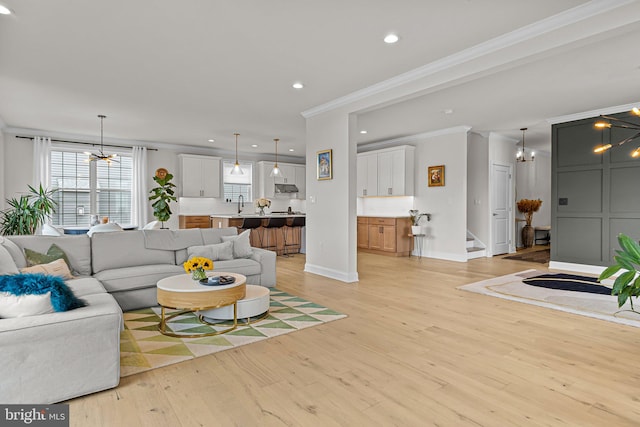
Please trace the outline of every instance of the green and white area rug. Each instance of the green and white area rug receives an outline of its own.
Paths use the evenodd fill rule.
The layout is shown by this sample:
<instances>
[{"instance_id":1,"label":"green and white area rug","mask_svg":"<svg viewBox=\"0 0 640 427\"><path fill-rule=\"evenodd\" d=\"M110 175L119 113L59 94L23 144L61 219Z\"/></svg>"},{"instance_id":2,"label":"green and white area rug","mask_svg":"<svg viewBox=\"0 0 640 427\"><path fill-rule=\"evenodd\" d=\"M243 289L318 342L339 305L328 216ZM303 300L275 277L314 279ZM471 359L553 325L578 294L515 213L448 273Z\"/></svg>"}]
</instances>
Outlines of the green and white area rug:
<instances>
[{"instance_id":1,"label":"green and white area rug","mask_svg":"<svg viewBox=\"0 0 640 427\"><path fill-rule=\"evenodd\" d=\"M622 308L618 308L616 296L570 291L533 286L523 283L523 279L538 276L549 272L532 269L461 286L457 289L505 299L567 312L636 327L640 327L640 314L627 311L630 307L629 301ZM612 286L612 280L608 279L602 282L605 286Z\"/></svg>"},{"instance_id":2,"label":"green and white area rug","mask_svg":"<svg viewBox=\"0 0 640 427\"><path fill-rule=\"evenodd\" d=\"M255 342L346 317L346 315L301 298L276 289L271 289L270 313L266 318L250 325L243 325L232 331L221 335L198 338L175 338L162 335L157 328L160 317L160 307L138 310L124 313L125 330L121 332L121 377L127 376L171 364ZM194 313L175 317L167 325L168 329L181 333L196 333L209 332L217 328L200 323ZM228 328L227 322L218 329Z\"/></svg>"}]
</instances>

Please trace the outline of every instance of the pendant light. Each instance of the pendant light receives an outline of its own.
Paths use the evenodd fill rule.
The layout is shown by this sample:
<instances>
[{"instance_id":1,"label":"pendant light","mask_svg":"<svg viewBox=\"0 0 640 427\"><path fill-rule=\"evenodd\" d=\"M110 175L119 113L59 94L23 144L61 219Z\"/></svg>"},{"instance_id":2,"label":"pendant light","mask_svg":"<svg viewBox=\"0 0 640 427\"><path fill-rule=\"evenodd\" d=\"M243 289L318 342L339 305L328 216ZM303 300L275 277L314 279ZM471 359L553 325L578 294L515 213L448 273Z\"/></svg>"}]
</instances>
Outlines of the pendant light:
<instances>
[{"instance_id":1,"label":"pendant light","mask_svg":"<svg viewBox=\"0 0 640 427\"><path fill-rule=\"evenodd\" d=\"M84 152L89 156L86 162L99 161L104 161L110 166L112 162L118 162L114 159L118 156L115 154L105 155L103 149L104 149L103 138L103 120L107 117L104 115L97 115L100 119L100 148L99 153Z\"/></svg>"},{"instance_id":2,"label":"pendant light","mask_svg":"<svg viewBox=\"0 0 640 427\"><path fill-rule=\"evenodd\" d=\"M640 131L640 126L639 124L619 119L611 116L601 115L601 120L595 123L595 128L599 129L612 128L629 129L633 131ZM603 153L612 148L619 147L640 137L640 132L638 132L614 144L610 143L598 146L594 150L595 153ZM636 158L640 157L640 145L630 153L631 157ZM634 107L631 111L632 114L640 116L640 108Z\"/></svg>"},{"instance_id":3,"label":"pendant light","mask_svg":"<svg viewBox=\"0 0 640 427\"><path fill-rule=\"evenodd\" d=\"M274 177L284 178L284 176L281 170L278 165L278 148L277 150L279 139L277 138L274 139L275 143L275 163L273 168L270 174L270 177Z\"/></svg>"},{"instance_id":4,"label":"pendant light","mask_svg":"<svg viewBox=\"0 0 640 427\"><path fill-rule=\"evenodd\" d=\"M520 162L534 161L535 159L535 152L531 151L531 156L530 160L526 159L525 144L525 131L529 128L523 128L519 129L521 130L523 134L522 139L522 151L517 153L517 161Z\"/></svg>"},{"instance_id":5,"label":"pendant light","mask_svg":"<svg viewBox=\"0 0 640 427\"><path fill-rule=\"evenodd\" d=\"M230 173L232 175L244 175L244 173L241 168L238 161L238 139L239 133L234 133L235 137L235 163Z\"/></svg>"}]
</instances>

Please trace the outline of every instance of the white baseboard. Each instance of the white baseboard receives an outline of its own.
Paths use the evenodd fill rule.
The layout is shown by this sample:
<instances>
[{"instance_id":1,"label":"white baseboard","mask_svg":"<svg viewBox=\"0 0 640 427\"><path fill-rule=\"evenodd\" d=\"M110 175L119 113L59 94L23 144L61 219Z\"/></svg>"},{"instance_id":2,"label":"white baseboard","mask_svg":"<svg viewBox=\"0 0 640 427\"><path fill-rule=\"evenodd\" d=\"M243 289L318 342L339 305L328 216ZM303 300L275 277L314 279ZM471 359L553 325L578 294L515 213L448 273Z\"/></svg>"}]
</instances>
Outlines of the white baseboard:
<instances>
[{"instance_id":1,"label":"white baseboard","mask_svg":"<svg viewBox=\"0 0 640 427\"><path fill-rule=\"evenodd\" d=\"M359 281L358 274L357 272L353 273L344 272L320 266L310 264L306 262L305 266L304 271L348 283L357 282Z\"/></svg>"},{"instance_id":2,"label":"white baseboard","mask_svg":"<svg viewBox=\"0 0 640 427\"><path fill-rule=\"evenodd\" d=\"M431 252L422 255L423 257L439 259L458 262L467 262L467 256L466 252L463 254L452 253L442 252Z\"/></svg>"},{"instance_id":3,"label":"white baseboard","mask_svg":"<svg viewBox=\"0 0 640 427\"><path fill-rule=\"evenodd\" d=\"M607 267L592 265L579 264L553 261L549 261L549 269L565 270L590 274L600 275Z\"/></svg>"}]
</instances>

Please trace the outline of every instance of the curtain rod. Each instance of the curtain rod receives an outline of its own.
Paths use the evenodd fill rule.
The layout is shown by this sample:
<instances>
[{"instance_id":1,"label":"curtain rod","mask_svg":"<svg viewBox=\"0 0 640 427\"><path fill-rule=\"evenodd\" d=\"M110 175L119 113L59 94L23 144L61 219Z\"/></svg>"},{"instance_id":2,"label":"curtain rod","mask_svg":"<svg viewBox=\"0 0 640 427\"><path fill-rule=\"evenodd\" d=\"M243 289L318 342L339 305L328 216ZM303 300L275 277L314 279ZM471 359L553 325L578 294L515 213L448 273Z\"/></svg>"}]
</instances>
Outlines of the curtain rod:
<instances>
[{"instance_id":1,"label":"curtain rod","mask_svg":"<svg viewBox=\"0 0 640 427\"><path fill-rule=\"evenodd\" d=\"M51 139L52 142L70 143L77 144L96 146L100 146L102 144L98 143L94 143L74 141L54 139ZM107 147L124 148L132 148L132 146L115 145L109 144L104 144L102 145ZM35 138L33 137L16 135L15 137L17 138L28 139L32 140ZM148 148L146 149L149 151L158 151L158 149Z\"/></svg>"}]
</instances>

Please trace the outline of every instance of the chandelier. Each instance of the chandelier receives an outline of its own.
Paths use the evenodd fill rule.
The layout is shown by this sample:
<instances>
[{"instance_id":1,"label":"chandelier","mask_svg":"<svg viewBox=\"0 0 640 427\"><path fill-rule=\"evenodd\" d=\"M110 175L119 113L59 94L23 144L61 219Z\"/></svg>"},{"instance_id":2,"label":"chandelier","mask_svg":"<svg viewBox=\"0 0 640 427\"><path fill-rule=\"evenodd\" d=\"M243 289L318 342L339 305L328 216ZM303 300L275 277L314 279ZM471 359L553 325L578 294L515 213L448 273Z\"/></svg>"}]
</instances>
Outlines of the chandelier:
<instances>
[{"instance_id":1,"label":"chandelier","mask_svg":"<svg viewBox=\"0 0 640 427\"><path fill-rule=\"evenodd\" d=\"M535 152L531 150L530 159L526 159L525 144L525 131L529 128L521 128L522 134L522 148L520 152L519 150L515 159L519 162L535 161Z\"/></svg>"},{"instance_id":2,"label":"chandelier","mask_svg":"<svg viewBox=\"0 0 640 427\"><path fill-rule=\"evenodd\" d=\"M103 150L104 146L103 141L103 121L106 116L104 115L98 115L101 124L100 129L100 148L99 153L95 153L85 152L89 157L85 160L88 162L97 161L105 161L109 166L113 162L119 162L114 159L118 156L115 154L105 155Z\"/></svg>"},{"instance_id":3,"label":"chandelier","mask_svg":"<svg viewBox=\"0 0 640 427\"><path fill-rule=\"evenodd\" d=\"M610 143L598 146L594 149L594 153L603 153L613 147L619 147L640 137L640 124L630 122L613 117L604 115L600 115L600 121L596 122L594 126L598 129L613 128L630 129L639 132L614 144ZM640 145L632 151L630 155L634 158L640 157ZM631 111L632 114L640 116L640 108L634 107Z\"/></svg>"}]
</instances>

